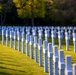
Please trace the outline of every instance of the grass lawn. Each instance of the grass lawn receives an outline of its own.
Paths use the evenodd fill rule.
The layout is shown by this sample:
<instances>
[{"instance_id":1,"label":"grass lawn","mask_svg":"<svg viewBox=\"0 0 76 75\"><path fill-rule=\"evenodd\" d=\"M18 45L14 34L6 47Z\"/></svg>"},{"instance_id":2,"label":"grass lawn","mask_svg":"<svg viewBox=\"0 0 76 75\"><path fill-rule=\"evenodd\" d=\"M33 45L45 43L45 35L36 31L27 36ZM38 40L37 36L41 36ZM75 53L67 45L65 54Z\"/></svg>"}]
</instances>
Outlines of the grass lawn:
<instances>
[{"instance_id":1,"label":"grass lawn","mask_svg":"<svg viewBox=\"0 0 76 75\"><path fill-rule=\"evenodd\" d=\"M11 74L18 75L48 75L48 73L44 73L44 67L42 66L43 67L39 67L39 63L37 63L36 64L35 59L30 59L30 57L28 56L26 56L25 52L23 55L20 50L20 52L17 51L19 50L14 50L14 46L13 48L10 48L9 44L8 46L4 45L1 44L1 37L0 40L0 75L13 75ZM62 39L62 49L60 50L64 50L64 55L66 56L67 55L71 55L72 57L72 63L75 63L76 61L76 53L74 53L73 44L72 40L69 41L70 46L69 47L69 51L66 51L65 41L66 40ZM58 45L58 40L56 37L55 41L55 45ZM51 42L51 40L49 37L48 41ZM21 42L20 44L22 44ZM44 41L44 38L43 39ZM6 44L6 41L5 42ZM9 43L10 45L10 42Z\"/></svg>"},{"instance_id":2,"label":"grass lawn","mask_svg":"<svg viewBox=\"0 0 76 75\"><path fill-rule=\"evenodd\" d=\"M39 63L36 63L34 59L30 59L30 57L28 56L25 55L27 54L21 54L23 53L16 51L18 50L14 50L14 48L10 48L10 46L2 45L0 40L0 75L48 75L48 73L44 73L44 68L43 67L39 67Z\"/></svg>"},{"instance_id":3,"label":"grass lawn","mask_svg":"<svg viewBox=\"0 0 76 75\"><path fill-rule=\"evenodd\" d=\"M59 49L57 50L64 50L64 61L65 59L66 54L67 55L71 55L72 57L72 63L76 63L76 53L74 53L74 47L72 37L69 41L69 50L67 52L66 47L65 38L63 38L62 41L62 49L57 48ZM55 45L58 45L58 38L55 38ZM48 40L50 44L52 40L51 39L50 37ZM44 41L44 38L43 39Z\"/></svg>"}]
</instances>

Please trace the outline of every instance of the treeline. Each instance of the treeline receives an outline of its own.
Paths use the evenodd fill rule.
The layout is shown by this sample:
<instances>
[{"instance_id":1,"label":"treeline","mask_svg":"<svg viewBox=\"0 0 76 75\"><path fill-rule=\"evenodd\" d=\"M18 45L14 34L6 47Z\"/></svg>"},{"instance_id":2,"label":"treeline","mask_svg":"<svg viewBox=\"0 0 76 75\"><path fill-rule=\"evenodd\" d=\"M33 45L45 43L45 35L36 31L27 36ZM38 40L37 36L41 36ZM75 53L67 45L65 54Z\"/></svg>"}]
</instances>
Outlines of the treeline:
<instances>
[{"instance_id":1,"label":"treeline","mask_svg":"<svg viewBox=\"0 0 76 75\"><path fill-rule=\"evenodd\" d=\"M43 26L48 25L46 26L50 25L54 25L57 26L55 25L68 26L74 26L76 23L76 0L12 0L14 1L10 0L0 0L0 25L28 25L26 26L30 25L34 26L35 25L45 25Z\"/></svg>"}]
</instances>

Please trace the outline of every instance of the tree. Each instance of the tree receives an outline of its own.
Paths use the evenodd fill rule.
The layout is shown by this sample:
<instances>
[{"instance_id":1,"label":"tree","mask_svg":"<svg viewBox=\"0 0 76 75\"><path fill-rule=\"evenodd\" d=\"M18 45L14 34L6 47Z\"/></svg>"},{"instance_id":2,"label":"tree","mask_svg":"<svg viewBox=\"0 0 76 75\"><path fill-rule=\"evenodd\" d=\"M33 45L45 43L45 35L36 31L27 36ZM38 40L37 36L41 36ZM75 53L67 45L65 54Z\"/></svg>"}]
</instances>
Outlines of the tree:
<instances>
[{"instance_id":1,"label":"tree","mask_svg":"<svg viewBox=\"0 0 76 75\"><path fill-rule=\"evenodd\" d=\"M14 2L16 5L19 17L23 18L23 19L27 18L31 18L31 21L33 27L34 25L34 18L39 17L43 18L44 16L45 18L45 1L43 0L14 0Z\"/></svg>"},{"instance_id":2,"label":"tree","mask_svg":"<svg viewBox=\"0 0 76 75\"><path fill-rule=\"evenodd\" d=\"M14 3L11 4L7 1L9 0L0 0L0 15L1 23L1 27L3 25L5 21L6 15L8 12L11 12L13 4Z\"/></svg>"},{"instance_id":3,"label":"tree","mask_svg":"<svg viewBox=\"0 0 76 75\"><path fill-rule=\"evenodd\" d=\"M50 14L49 16L51 16L51 18L54 22L54 24L55 22L57 26L57 23L61 25L75 25L76 23L76 0L53 0L53 2L50 6L50 12L49 10Z\"/></svg>"}]
</instances>

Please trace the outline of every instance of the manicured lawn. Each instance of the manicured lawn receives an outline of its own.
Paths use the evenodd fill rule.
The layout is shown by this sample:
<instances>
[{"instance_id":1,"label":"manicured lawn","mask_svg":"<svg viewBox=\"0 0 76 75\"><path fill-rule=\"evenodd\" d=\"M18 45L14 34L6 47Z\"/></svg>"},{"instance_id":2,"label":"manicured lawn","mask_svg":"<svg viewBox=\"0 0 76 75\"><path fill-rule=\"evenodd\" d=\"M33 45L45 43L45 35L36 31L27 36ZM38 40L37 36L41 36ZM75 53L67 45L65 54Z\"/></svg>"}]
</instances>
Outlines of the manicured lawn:
<instances>
[{"instance_id":1,"label":"manicured lawn","mask_svg":"<svg viewBox=\"0 0 76 75\"><path fill-rule=\"evenodd\" d=\"M74 53L74 47L72 37L70 41L69 39L69 50L67 52L66 47L65 39L63 37L62 42L62 49L58 49L60 50L64 50L64 61L65 59L66 54L67 55L71 55L72 57L72 63L76 63L76 53ZM58 38L56 38L55 41L55 45L58 45ZM51 39L49 37L49 42L51 42Z\"/></svg>"},{"instance_id":2,"label":"manicured lawn","mask_svg":"<svg viewBox=\"0 0 76 75\"><path fill-rule=\"evenodd\" d=\"M4 45L3 47L0 42L0 75L13 75L11 74L18 75L48 75L48 73L44 73L44 68L43 67L39 67L39 63L36 63L34 59L30 59L30 57L25 55L25 54L20 53L22 52L17 52L19 51L12 49L14 48L7 47Z\"/></svg>"},{"instance_id":3,"label":"manicured lawn","mask_svg":"<svg viewBox=\"0 0 76 75\"><path fill-rule=\"evenodd\" d=\"M26 56L25 51L23 55L21 52L22 47L20 50L20 52L17 51L19 50L14 50L14 45L12 46L13 48L10 48L10 41L8 45L9 46L3 45L1 43L1 36L0 39L0 75L13 75L11 74L16 75L48 75L48 73L44 73L44 67L42 66L43 67L39 67L39 60L37 64L35 61L35 59L30 59L30 56ZM75 63L76 61L76 53L74 53L73 48L73 43L71 39L70 42L69 51L66 51L65 42L64 38L62 41L62 49L60 50L64 50L64 55L66 56L67 55L71 55L72 57L72 63ZM58 40L56 37L55 41L55 45L58 45ZM51 38L47 39L50 41L48 42L51 42ZM21 45L23 44L21 43L20 43ZM6 45L6 40L5 43Z\"/></svg>"}]
</instances>

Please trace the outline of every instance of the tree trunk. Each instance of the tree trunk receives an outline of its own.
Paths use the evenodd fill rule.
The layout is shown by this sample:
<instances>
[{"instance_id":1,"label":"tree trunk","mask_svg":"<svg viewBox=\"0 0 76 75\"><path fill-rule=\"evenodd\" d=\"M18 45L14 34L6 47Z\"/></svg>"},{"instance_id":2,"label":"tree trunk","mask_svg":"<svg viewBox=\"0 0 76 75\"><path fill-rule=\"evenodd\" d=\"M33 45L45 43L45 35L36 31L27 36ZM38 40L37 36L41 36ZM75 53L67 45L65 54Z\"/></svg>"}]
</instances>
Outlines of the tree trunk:
<instances>
[{"instance_id":1,"label":"tree trunk","mask_svg":"<svg viewBox=\"0 0 76 75\"><path fill-rule=\"evenodd\" d=\"M33 8L34 10L33 5L33 0L32 0L31 9L31 22L33 27L34 25L34 15L33 10L34 12Z\"/></svg>"},{"instance_id":2,"label":"tree trunk","mask_svg":"<svg viewBox=\"0 0 76 75\"><path fill-rule=\"evenodd\" d=\"M1 26L3 26L2 19L2 13L1 16Z\"/></svg>"},{"instance_id":3,"label":"tree trunk","mask_svg":"<svg viewBox=\"0 0 76 75\"><path fill-rule=\"evenodd\" d=\"M32 26L34 26L34 19L33 15L31 19L32 23Z\"/></svg>"},{"instance_id":4,"label":"tree trunk","mask_svg":"<svg viewBox=\"0 0 76 75\"><path fill-rule=\"evenodd\" d=\"M6 11L4 15L3 24L4 24L6 16Z\"/></svg>"},{"instance_id":5,"label":"tree trunk","mask_svg":"<svg viewBox=\"0 0 76 75\"><path fill-rule=\"evenodd\" d=\"M2 18L3 17L1 13L0 17L1 15L1 25L2 27L5 21L6 15L6 14L5 12L3 20Z\"/></svg>"},{"instance_id":6,"label":"tree trunk","mask_svg":"<svg viewBox=\"0 0 76 75\"><path fill-rule=\"evenodd\" d=\"M25 17L24 19L24 24L26 24Z\"/></svg>"},{"instance_id":7,"label":"tree trunk","mask_svg":"<svg viewBox=\"0 0 76 75\"><path fill-rule=\"evenodd\" d=\"M29 24L28 25L29 21L28 23L28 18L24 18L24 25L25 23L27 27Z\"/></svg>"}]
</instances>

